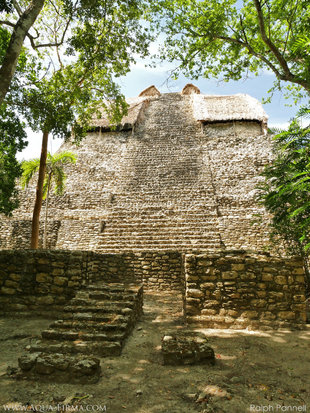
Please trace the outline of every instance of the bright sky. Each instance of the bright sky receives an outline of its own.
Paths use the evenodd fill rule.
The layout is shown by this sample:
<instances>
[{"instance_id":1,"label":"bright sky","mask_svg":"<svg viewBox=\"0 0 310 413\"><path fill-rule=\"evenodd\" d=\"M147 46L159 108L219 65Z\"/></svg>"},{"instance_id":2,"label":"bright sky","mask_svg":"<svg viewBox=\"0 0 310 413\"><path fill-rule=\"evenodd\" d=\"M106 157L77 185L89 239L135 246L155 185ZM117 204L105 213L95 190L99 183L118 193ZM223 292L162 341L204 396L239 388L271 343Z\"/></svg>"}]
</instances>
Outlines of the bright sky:
<instances>
[{"instance_id":1,"label":"bright sky","mask_svg":"<svg viewBox=\"0 0 310 413\"><path fill-rule=\"evenodd\" d=\"M257 77L253 75L248 79L236 82L233 81L226 83L215 80L207 80L202 78L197 81L193 81L184 77L180 77L177 81L167 80L169 76L168 70L172 65L162 65L155 68L144 67L144 63L139 61L128 75L120 79L122 91L126 97L135 97L143 90L149 86L154 85L163 93L168 92L180 92L186 83L193 83L200 88L202 94L210 94L227 95L241 93L246 93L256 98L260 101L267 96L267 92L272 86L274 79L272 74L266 73ZM271 104L264 105L265 110L269 116L269 126L285 127L296 112L296 107L287 107L288 102L281 93L276 93L273 97ZM35 158L40 156L41 142L41 134L35 134L29 131L29 144L27 148L17 156L20 160L25 159ZM52 154L61 146L61 140L57 139L50 139L49 150Z\"/></svg>"}]
</instances>

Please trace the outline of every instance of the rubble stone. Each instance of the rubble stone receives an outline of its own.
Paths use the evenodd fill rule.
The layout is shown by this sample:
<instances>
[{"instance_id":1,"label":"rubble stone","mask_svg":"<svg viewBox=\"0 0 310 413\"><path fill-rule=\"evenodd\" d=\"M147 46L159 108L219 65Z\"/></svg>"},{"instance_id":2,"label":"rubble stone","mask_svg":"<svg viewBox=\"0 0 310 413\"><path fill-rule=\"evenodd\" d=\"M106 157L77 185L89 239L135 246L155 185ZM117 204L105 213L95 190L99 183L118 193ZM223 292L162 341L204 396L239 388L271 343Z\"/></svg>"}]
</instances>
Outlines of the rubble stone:
<instances>
[{"instance_id":1,"label":"rubble stone","mask_svg":"<svg viewBox=\"0 0 310 413\"><path fill-rule=\"evenodd\" d=\"M178 331L166 333L162 338L162 352L165 365L187 365L207 362L208 363L214 364L215 360L214 351L210 346L208 340L204 334L188 330L181 330L183 331Z\"/></svg>"}]
</instances>

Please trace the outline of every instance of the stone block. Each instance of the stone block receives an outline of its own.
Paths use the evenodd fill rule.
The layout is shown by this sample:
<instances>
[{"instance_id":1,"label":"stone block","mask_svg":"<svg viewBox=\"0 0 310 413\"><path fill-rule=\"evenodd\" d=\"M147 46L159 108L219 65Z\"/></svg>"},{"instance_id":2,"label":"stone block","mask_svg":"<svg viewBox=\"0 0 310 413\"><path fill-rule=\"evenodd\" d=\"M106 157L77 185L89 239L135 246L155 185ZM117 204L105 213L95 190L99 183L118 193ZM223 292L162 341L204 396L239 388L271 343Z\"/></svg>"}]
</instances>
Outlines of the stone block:
<instances>
[{"instance_id":1,"label":"stone block","mask_svg":"<svg viewBox=\"0 0 310 413\"><path fill-rule=\"evenodd\" d=\"M217 312L217 310L213 309L202 309L201 312L202 315L215 315Z\"/></svg>"},{"instance_id":2,"label":"stone block","mask_svg":"<svg viewBox=\"0 0 310 413\"><path fill-rule=\"evenodd\" d=\"M186 292L186 294L188 297L199 298L203 297L204 295L204 294L201 290L195 289L188 289Z\"/></svg>"},{"instance_id":3,"label":"stone block","mask_svg":"<svg viewBox=\"0 0 310 413\"><path fill-rule=\"evenodd\" d=\"M52 275L59 276L59 275L63 275L64 273L64 269L62 268L54 268L52 271Z\"/></svg>"},{"instance_id":4,"label":"stone block","mask_svg":"<svg viewBox=\"0 0 310 413\"><path fill-rule=\"evenodd\" d=\"M44 273L38 273L36 276L36 281L40 283L52 282L52 278L48 275L50 274Z\"/></svg>"},{"instance_id":5,"label":"stone block","mask_svg":"<svg viewBox=\"0 0 310 413\"><path fill-rule=\"evenodd\" d=\"M231 266L232 270L238 271L240 270L244 270L245 266L244 264L232 264Z\"/></svg>"},{"instance_id":6,"label":"stone block","mask_svg":"<svg viewBox=\"0 0 310 413\"><path fill-rule=\"evenodd\" d=\"M293 274L300 275L304 275L305 273L304 269L302 268L296 268L293 270Z\"/></svg>"},{"instance_id":7,"label":"stone block","mask_svg":"<svg viewBox=\"0 0 310 413\"><path fill-rule=\"evenodd\" d=\"M228 280L235 279L238 277L238 273L235 271L225 271L223 272L222 273L222 277L224 280Z\"/></svg>"},{"instance_id":8,"label":"stone block","mask_svg":"<svg viewBox=\"0 0 310 413\"><path fill-rule=\"evenodd\" d=\"M274 279L276 284L283 285L287 284L287 281L285 276L276 276Z\"/></svg>"},{"instance_id":9,"label":"stone block","mask_svg":"<svg viewBox=\"0 0 310 413\"><path fill-rule=\"evenodd\" d=\"M211 260L204 258L198 258L198 260L197 264L200 266L204 267L208 267L213 265L213 262Z\"/></svg>"},{"instance_id":10,"label":"stone block","mask_svg":"<svg viewBox=\"0 0 310 413\"><path fill-rule=\"evenodd\" d=\"M258 317L258 312L256 311L244 311L243 313L242 311L241 317L244 319L253 319Z\"/></svg>"},{"instance_id":11,"label":"stone block","mask_svg":"<svg viewBox=\"0 0 310 413\"><path fill-rule=\"evenodd\" d=\"M198 281L199 279L200 278L196 275L194 275L186 274L186 280L190 282Z\"/></svg>"},{"instance_id":12,"label":"stone block","mask_svg":"<svg viewBox=\"0 0 310 413\"><path fill-rule=\"evenodd\" d=\"M282 311L277 313L278 318L279 318L283 320L292 320L296 318L296 314L294 312L290 311Z\"/></svg>"},{"instance_id":13,"label":"stone block","mask_svg":"<svg viewBox=\"0 0 310 413\"><path fill-rule=\"evenodd\" d=\"M8 279L8 280L5 281L5 286L7 287L16 288L20 285L15 281L13 281Z\"/></svg>"},{"instance_id":14,"label":"stone block","mask_svg":"<svg viewBox=\"0 0 310 413\"><path fill-rule=\"evenodd\" d=\"M4 287L1 288L1 293L7 295L12 295L16 294L16 290L12 288Z\"/></svg>"},{"instance_id":15,"label":"stone block","mask_svg":"<svg viewBox=\"0 0 310 413\"><path fill-rule=\"evenodd\" d=\"M214 351L210 346L208 340L204 334L186 330L181 330L183 331L169 332L162 337L162 352L165 365L185 365L206 363L215 364L215 359Z\"/></svg>"},{"instance_id":16,"label":"stone block","mask_svg":"<svg viewBox=\"0 0 310 413\"><path fill-rule=\"evenodd\" d=\"M9 277L11 280L15 281L19 281L22 277L22 275L20 274L15 273L11 273Z\"/></svg>"},{"instance_id":17,"label":"stone block","mask_svg":"<svg viewBox=\"0 0 310 413\"><path fill-rule=\"evenodd\" d=\"M67 279L64 277L60 277L58 276L53 278L55 279L53 280L54 284L55 284L59 286L63 286L63 285L67 284Z\"/></svg>"},{"instance_id":18,"label":"stone block","mask_svg":"<svg viewBox=\"0 0 310 413\"><path fill-rule=\"evenodd\" d=\"M274 275L270 273L263 273L262 276L262 281L272 281L274 279Z\"/></svg>"},{"instance_id":19,"label":"stone block","mask_svg":"<svg viewBox=\"0 0 310 413\"><path fill-rule=\"evenodd\" d=\"M42 305L50 305L54 303L54 298L50 296L41 296L43 297L38 297L37 300L37 304Z\"/></svg>"}]
</instances>

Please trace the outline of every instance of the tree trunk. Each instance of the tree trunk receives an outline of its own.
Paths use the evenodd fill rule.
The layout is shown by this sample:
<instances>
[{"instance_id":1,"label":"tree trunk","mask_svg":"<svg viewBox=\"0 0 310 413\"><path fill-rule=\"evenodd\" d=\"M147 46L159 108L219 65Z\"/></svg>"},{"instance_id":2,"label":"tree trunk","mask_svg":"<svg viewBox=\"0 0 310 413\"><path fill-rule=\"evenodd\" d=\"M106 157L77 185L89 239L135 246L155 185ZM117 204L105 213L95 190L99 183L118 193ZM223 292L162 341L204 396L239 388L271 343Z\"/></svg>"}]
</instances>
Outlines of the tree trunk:
<instances>
[{"instance_id":1,"label":"tree trunk","mask_svg":"<svg viewBox=\"0 0 310 413\"><path fill-rule=\"evenodd\" d=\"M29 6L22 14L17 22L15 26L5 55L3 61L2 65L0 69L0 105L1 105L9 88L16 69L17 64L18 60L24 40L28 32L34 23L42 8L45 0L33 0Z\"/></svg>"},{"instance_id":2,"label":"tree trunk","mask_svg":"<svg viewBox=\"0 0 310 413\"><path fill-rule=\"evenodd\" d=\"M47 247L47 223L48 211L49 195L51 179L51 175L50 172L48 178L47 191L45 207L45 217L44 230L43 247L45 250Z\"/></svg>"},{"instance_id":3,"label":"tree trunk","mask_svg":"<svg viewBox=\"0 0 310 413\"><path fill-rule=\"evenodd\" d=\"M34 209L33 214L32 224L31 245L31 249L37 249L38 247L39 236L40 214L42 205L43 195L43 186L45 175L47 154L48 140L48 132L44 131L43 133L41 154L40 161L38 181L36 191L36 197Z\"/></svg>"}]
</instances>

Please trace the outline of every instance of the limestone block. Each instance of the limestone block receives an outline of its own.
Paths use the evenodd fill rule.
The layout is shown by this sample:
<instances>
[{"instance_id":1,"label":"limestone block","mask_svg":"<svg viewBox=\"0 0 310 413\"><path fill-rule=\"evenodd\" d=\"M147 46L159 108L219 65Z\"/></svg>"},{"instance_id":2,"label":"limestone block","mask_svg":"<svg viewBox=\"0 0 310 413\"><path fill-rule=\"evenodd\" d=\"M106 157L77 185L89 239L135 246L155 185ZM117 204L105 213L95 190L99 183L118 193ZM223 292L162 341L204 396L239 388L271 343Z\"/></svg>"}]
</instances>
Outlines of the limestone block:
<instances>
[{"instance_id":1,"label":"limestone block","mask_svg":"<svg viewBox=\"0 0 310 413\"><path fill-rule=\"evenodd\" d=\"M81 284L78 282L74 281L70 281L69 280L68 285L69 288L74 287L74 288L79 286Z\"/></svg>"},{"instance_id":2,"label":"limestone block","mask_svg":"<svg viewBox=\"0 0 310 413\"><path fill-rule=\"evenodd\" d=\"M67 279L64 277L60 277L58 276L53 278L55 279L53 280L54 284L55 284L59 286L63 286L63 285L67 284Z\"/></svg>"},{"instance_id":3,"label":"limestone block","mask_svg":"<svg viewBox=\"0 0 310 413\"><path fill-rule=\"evenodd\" d=\"M16 288L20 285L15 281L14 281L7 279L9 280L6 280L4 284L7 287Z\"/></svg>"},{"instance_id":4,"label":"limestone block","mask_svg":"<svg viewBox=\"0 0 310 413\"><path fill-rule=\"evenodd\" d=\"M200 298L204 296L204 294L201 290L195 289L187 289L186 294L189 297Z\"/></svg>"},{"instance_id":5,"label":"limestone block","mask_svg":"<svg viewBox=\"0 0 310 413\"><path fill-rule=\"evenodd\" d=\"M287 284L287 281L285 276L276 276L274 279L276 284L283 285Z\"/></svg>"},{"instance_id":6,"label":"limestone block","mask_svg":"<svg viewBox=\"0 0 310 413\"><path fill-rule=\"evenodd\" d=\"M208 339L201 333L185 330L166 333L162 338L162 352L165 365L187 365L201 363L208 363L215 364L215 359L214 350L210 347Z\"/></svg>"},{"instance_id":7,"label":"limestone block","mask_svg":"<svg viewBox=\"0 0 310 413\"><path fill-rule=\"evenodd\" d=\"M240 270L244 270L245 266L244 264L232 264L231 266L232 270L238 271Z\"/></svg>"},{"instance_id":8,"label":"limestone block","mask_svg":"<svg viewBox=\"0 0 310 413\"><path fill-rule=\"evenodd\" d=\"M293 300L297 302L305 302L306 298L304 294L299 294L301 295L295 295L293 296Z\"/></svg>"},{"instance_id":9,"label":"limestone block","mask_svg":"<svg viewBox=\"0 0 310 413\"><path fill-rule=\"evenodd\" d=\"M20 274L15 273L11 273L9 277L11 277L9 278L15 281L19 281L22 277L22 275Z\"/></svg>"},{"instance_id":10,"label":"limestone block","mask_svg":"<svg viewBox=\"0 0 310 413\"><path fill-rule=\"evenodd\" d=\"M16 292L16 290L12 288L2 287L1 289L1 293L7 295L14 295Z\"/></svg>"},{"instance_id":11,"label":"limestone block","mask_svg":"<svg viewBox=\"0 0 310 413\"><path fill-rule=\"evenodd\" d=\"M296 314L294 312L288 311L282 311L277 313L278 318L285 320L292 320L296 318Z\"/></svg>"},{"instance_id":12,"label":"limestone block","mask_svg":"<svg viewBox=\"0 0 310 413\"><path fill-rule=\"evenodd\" d=\"M50 262L50 260L46 258L39 258L38 261L39 264L49 264Z\"/></svg>"},{"instance_id":13,"label":"limestone block","mask_svg":"<svg viewBox=\"0 0 310 413\"><path fill-rule=\"evenodd\" d=\"M36 276L36 281L40 283L52 282L52 278L48 275L50 274L44 273L38 273Z\"/></svg>"},{"instance_id":14,"label":"limestone block","mask_svg":"<svg viewBox=\"0 0 310 413\"><path fill-rule=\"evenodd\" d=\"M217 312L217 310L213 309L202 309L201 312L202 315L215 315Z\"/></svg>"},{"instance_id":15,"label":"limestone block","mask_svg":"<svg viewBox=\"0 0 310 413\"><path fill-rule=\"evenodd\" d=\"M65 271L64 270L63 268L54 268L52 271L52 275L59 276L59 275L63 275Z\"/></svg>"},{"instance_id":16,"label":"limestone block","mask_svg":"<svg viewBox=\"0 0 310 413\"><path fill-rule=\"evenodd\" d=\"M291 305L291 309L294 311L306 311L306 303L302 304L295 304Z\"/></svg>"},{"instance_id":17,"label":"limestone block","mask_svg":"<svg viewBox=\"0 0 310 413\"><path fill-rule=\"evenodd\" d=\"M262 274L262 281L272 281L274 279L274 275L270 273L266 273L266 272Z\"/></svg>"},{"instance_id":18,"label":"limestone block","mask_svg":"<svg viewBox=\"0 0 310 413\"><path fill-rule=\"evenodd\" d=\"M238 273L235 271L226 271L222 272L222 278L225 280L236 279L238 277Z\"/></svg>"},{"instance_id":19,"label":"limestone block","mask_svg":"<svg viewBox=\"0 0 310 413\"><path fill-rule=\"evenodd\" d=\"M242 312L241 317L245 319L253 319L257 317L258 317L258 312L256 311L249 311L251 310Z\"/></svg>"},{"instance_id":20,"label":"limestone block","mask_svg":"<svg viewBox=\"0 0 310 413\"><path fill-rule=\"evenodd\" d=\"M43 297L38 297L37 299L37 303L40 305L50 305L54 303L54 298L51 296L41 296Z\"/></svg>"},{"instance_id":21,"label":"limestone block","mask_svg":"<svg viewBox=\"0 0 310 413\"><path fill-rule=\"evenodd\" d=\"M303 268L296 268L293 270L293 274L294 274L301 275L299 274L304 275L305 273L305 272Z\"/></svg>"}]
</instances>

